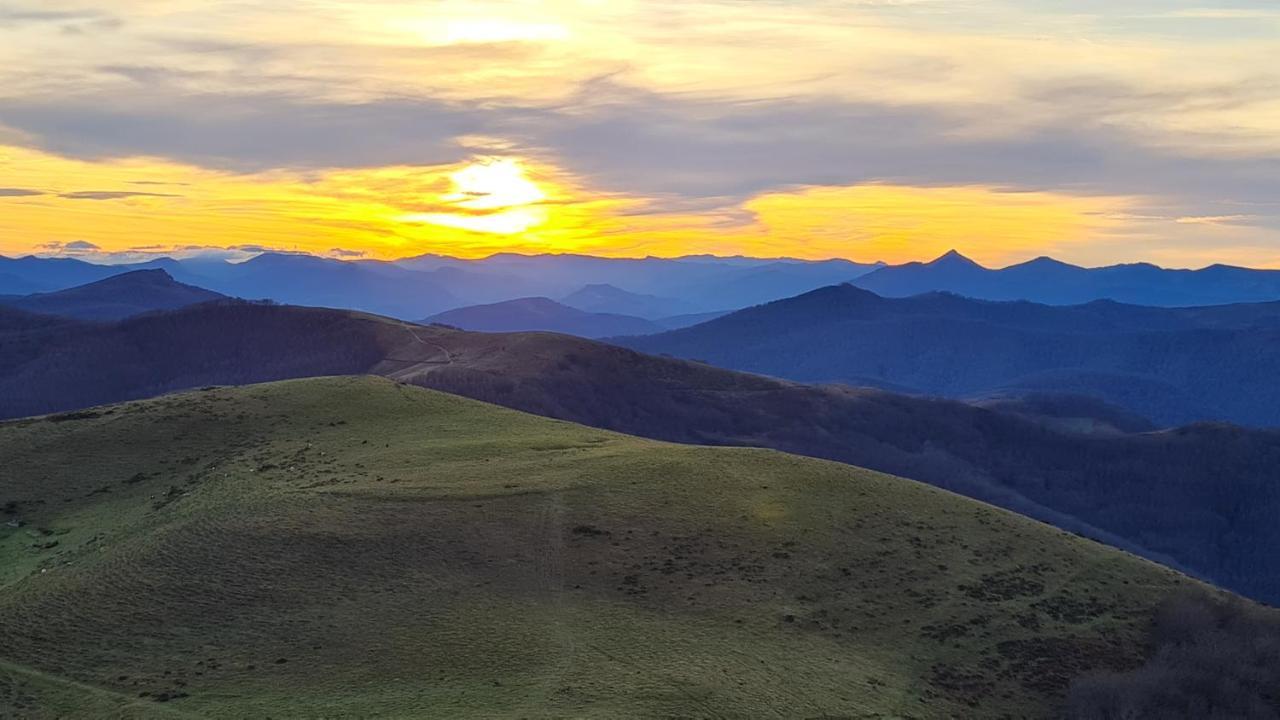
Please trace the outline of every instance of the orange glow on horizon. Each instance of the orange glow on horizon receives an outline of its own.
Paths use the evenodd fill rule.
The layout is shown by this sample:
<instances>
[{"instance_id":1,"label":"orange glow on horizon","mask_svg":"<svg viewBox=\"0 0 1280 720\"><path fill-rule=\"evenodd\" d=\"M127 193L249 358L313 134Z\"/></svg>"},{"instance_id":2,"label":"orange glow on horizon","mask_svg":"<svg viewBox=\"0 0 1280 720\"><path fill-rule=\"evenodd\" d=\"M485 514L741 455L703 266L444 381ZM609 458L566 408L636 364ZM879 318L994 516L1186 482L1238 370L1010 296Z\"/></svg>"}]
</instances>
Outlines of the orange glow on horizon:
<instances>
[{"instance_id":1,"label":"orange glow on horizon","mask_svg":"<svg viewBox=\"0 0 1280 720\"><path fill-rule=\"evenodd\" d=\"M279 171L245 175L144 158L99 162L74 160L26 149L0 146L0 169L40 194L0 197L0 254L54 253L62 243L87 241L106 253L129 250L166 254L201 247L256 247L327 254L336 250L385 260L431 252L475 259L498 252L579 253L618 257L706 254L898 262L928 259L955 247L989 266L1103 245L1111 238L1143 232L1129 215L1138 198L1078 196L1049 192L1012 192L981 186L919 187L899 185L810 186L777 190L705 210L662 210L662 199L629 197L595 190L561 169L518 157L480 157L454 165L423 167L406 166L299 173ZM1169 221L1168 226L1203 231L1213 227Z\"/></svg>"}]
</instances>

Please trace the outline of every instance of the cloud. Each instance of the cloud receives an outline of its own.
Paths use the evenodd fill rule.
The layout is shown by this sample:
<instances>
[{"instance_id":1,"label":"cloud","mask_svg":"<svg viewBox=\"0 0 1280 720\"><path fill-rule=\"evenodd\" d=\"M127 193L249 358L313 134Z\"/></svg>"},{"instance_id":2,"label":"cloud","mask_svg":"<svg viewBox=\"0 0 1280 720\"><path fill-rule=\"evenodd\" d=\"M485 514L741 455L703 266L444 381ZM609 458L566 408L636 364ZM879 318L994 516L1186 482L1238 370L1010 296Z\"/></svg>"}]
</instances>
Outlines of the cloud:
<instances>
[{"instance_id":1,"label":"cloud","mask_svg":"<svg viewBox=\"0 0 1280 720\"><path fill-rule=\"evenodd\" d=\"M58 24L111 16L58 0L15 0L0 11L0 26L23 24L0 40L0 122L15 131L12 143L109 166L174 161L244 177L285 177L302 185L369 168L440 166L490 152L524 158L565 172L585 192L626 202L616 213L644 220L694 212L723 229L753 222L749 201L763 195L879 183L929 188L969 186L1078 196L1140 198L1127 216L1153 235L1170 231L1210 235L1233 223L1182 220L1231 218L1280 194L1280 73L1274 65L1274 0L860 0L753 3L695 0L630 3L442 3L429 9L417 3L153 3L143 0L87 1L129 20L109 43L89 43L57 33ZM410 241L379 225L379 212L351 213L289 238L315 250ZM331 200L347 208L396 192L382 185L337 194ZM250 192L218 196L232 211L251 216ZM1280 229L1280 210L1254 212L1248 227ZM420 193L420 212L485 213L432 205L429 193ZM90 190L77 200L143 196ZM24 184L52 187L63 176L26 177ZM122 182L82 179L84 187L130 187ZM131 181L146 186L164 177L158 172ZM342 226L348 237L315 235ZM305 217L305 198L294 197L296 213ZM213 196L207 183L192 198ZM412 185L396 175L386 185Z\"/></svg>"},{"instance_id":2,"label":"cloud","mask_svg":"<svg viewBox=\"0 0 1280 720\"><path fill-rule=\"evenodd\" d=\"M358 258L367 256L368 252L361 250L352 250L340 248L331 248L327 254L334 257L345 258Z\"/></svg>"},{"instance_id":3,"label":"cloud","mask_svg":"<svg viewBox=\"0 0 1280 720\"><path fill-rule=\"evenodd\" d=\"M372 167L399 164L433 165L460 161L470 154L455 138L482 131L516 111L477 108L431 100L391 99L354 103L312 102L287 95L267 93L205 95L147 91L108 98L11 98L0 104L0 122L26 134L43 150L85 159L105 159L155 155L208 167L246 172L280 168Z\"/></svg>"},{"instance_id":4,"label":"cloud","mask_svg":"<svg viewBox=\"0 0 1280 720\"><path fill-rule=\"evenodd\" d=\"M122 19L108 13L94 10L69 10L25 9L21 7L0 7L0 29L9 28L17 28L28 25L46 24L55 25L62 33L74 35L93 31L116 30L124 26Z\"/></svg>"},{"instance_id":5,"label":"cloud","mask_svg":"<svg viewBox=\"0 0 1280 720\"><path fill-rule=\"evenodd\" d=\"M525 146L538 148L594 187L651 197L660 208L668 198L685 203L691 199L717 200L725 207L764 191L795 186L840 186L866 182L885 182L929 186L980 184L1018 189L1050 189L1089 194L1164 197L1185 205L1178 214L1219 214L1215 198L1229 198L1236 202L1268 202L1280 193L1280 157L1206 157L1174 148L1151 145L1146 137L1106 123L1088 123L1070 116L1010 135L978 136L957 132L964 119L932 107L899 107L797 99L754 102L706 101L631 90L624 97L590 112L539 118L508 130ZM1079 103L1088 91L1083 85L1075 90ZM1113 94L1109 88L1098 93L1105 99Z\"/></svg>"},{"instance_id":6,"label":"cloud","mask_svg":"<svg viewBox=\"0 0 1280 720\"><path fill-rule=\"evenodd\" d=\"M8 188L0 187L0 197L28 197L46 195L43 191L31 189L19 188Z\"/></svg>"},{"instance_id":7,"label":"cloud","mask_svg":"<svg viewBox=\"0 0 1280 720\"><path fill-rule=\"evenodd\" d=\"M123 199L138 197L158 197L167 198L180 197L179 195L160 193L123 191L78 191L74 192L62 193L58 197L73 200L84 200L101 201Z\"/></svg>"},{"instance_id":8,"label":"cloud","mask_svg":"<svg viewBox=\"0 0 1280 720\"><path fill-rule=\"evenodd\" d=\"M67 256L80 257L99 253L102 249L97 244L83 240L47 242L38 247L39 254L50 254L60 256Z\"/></svg>"},{"instance_id":9,"label":"cloud","mask_svg":"<svg viewBox=\"0 0 1280 720\"><path fill-rule=\"evenodd\" d=\"M1240 224L1256 218L1254 215L1238 214L1236 215L1200 216L1188 216L1176 218L1175 222L1179 224L1190 225L1217 225Z\"/></svg>"},{"instance_id":10,"label":"cloud","mask_svg":"<svg viewBox=\"0 0 1280 720\"><path fill-rule=\"evenodd\" d=\"M35 248L37 256L72 257L89 262L110 265L141 263L166 258L207 262L240 262L266 252L289 252L259 245L244 245L228 247L201 245L162 245L158 244L140 245L119 249L105 249L90 241L79 240L66 242L58 241L43 243Z\"/></svg>"}]
</instances>

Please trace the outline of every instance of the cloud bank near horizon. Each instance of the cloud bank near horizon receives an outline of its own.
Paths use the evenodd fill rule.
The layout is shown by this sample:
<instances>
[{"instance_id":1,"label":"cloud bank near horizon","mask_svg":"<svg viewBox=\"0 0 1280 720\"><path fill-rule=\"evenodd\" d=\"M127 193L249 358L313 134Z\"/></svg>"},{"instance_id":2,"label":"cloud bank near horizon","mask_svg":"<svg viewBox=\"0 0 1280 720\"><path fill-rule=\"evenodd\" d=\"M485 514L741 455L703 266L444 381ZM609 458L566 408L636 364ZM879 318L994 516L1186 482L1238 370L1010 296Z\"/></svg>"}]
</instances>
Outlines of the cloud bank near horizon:
<instances>
[{"instance_id":1,"label":"cloud bank near horizon","mask_svg":"<svg viewBox=\"0 0 1280 720\"><path fill-rule=\"evenodd\" d=\"M0 168L4 178L1 253L84 238L111 252L158 243L292 247L319 252L338 247L380 258L434 251L473 256L503 249L628 255L714 252L897 261L931 256L953 246L994 264L1050 253L1087 264L1146 259L1179 266L1223 262L1280 267L1280 67L1280 13L1268 2L1149 0L1125 3L988 0L804 0L792 3L721 1L371 2L345 3L287 0L265 6L204 2L18 0L0 13ZM172 185L146 194L129 185ZM519 173L489 170L507 163Z\"/></svg>"}]
</instances>

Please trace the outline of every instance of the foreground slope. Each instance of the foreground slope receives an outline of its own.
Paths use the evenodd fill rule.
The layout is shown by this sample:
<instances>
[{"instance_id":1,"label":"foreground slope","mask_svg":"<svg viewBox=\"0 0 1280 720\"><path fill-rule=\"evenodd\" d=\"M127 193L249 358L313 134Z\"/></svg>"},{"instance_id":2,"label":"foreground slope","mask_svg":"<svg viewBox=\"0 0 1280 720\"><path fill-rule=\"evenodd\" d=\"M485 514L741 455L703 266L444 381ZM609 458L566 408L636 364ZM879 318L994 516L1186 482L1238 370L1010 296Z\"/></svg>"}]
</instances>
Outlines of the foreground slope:
<instances>
[{"instance_id":1,"label":"foreground slope","mask_svg":"<svg viewBox=\"0 0 1280 720\"><path fill-rule=\"evenodd\" d=\"M0 503L11 522L0 533L0 713L29 717L174 716L227 717L1053 717L1069 681L1087 670L1136 666L1153 606L1187 581L1159 566L937 489L851 467L760 450L668 445L563 423L373 378L330 378L207 391L0 425L0 454L7 459Z\"/></svg>"}]
</instances>

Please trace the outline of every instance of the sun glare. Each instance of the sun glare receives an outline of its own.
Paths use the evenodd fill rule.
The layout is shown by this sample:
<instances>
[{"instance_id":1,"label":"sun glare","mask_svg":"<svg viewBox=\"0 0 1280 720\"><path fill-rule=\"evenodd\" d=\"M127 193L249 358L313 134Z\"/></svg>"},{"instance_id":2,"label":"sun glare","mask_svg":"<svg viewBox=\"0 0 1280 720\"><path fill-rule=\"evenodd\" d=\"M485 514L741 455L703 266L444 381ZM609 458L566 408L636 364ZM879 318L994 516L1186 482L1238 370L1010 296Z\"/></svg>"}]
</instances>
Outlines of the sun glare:
<instances>
[{"instance_id":1,"label":"sun glare","mask_svg":"<svg viewBox=\"0 0 1280 720\"><path fill-rule=\"evenodd\" d=\"M548 198L546 193L527 176L525 169L516 159L503 158L478 161L450 174L453 190L439 198L440 203L458 210L454 212L435 212L410 215L401 219L411 222L422 222L478 232L515 235L547 222L547 209L536 206Z\"/></svg>"},{"instance_id":2,"label":"sun glare","mask_svg":"<svg viewBox=\"0 0 1280 720\"><path fill-rule=\"evenodd\" d=\"M524 167L515 159L496 159L476 162L450 175L454 185L454 192L444 196L442 200L471 210L493 210L537 203L546 199L546 194L526 174Z\"/></svg>"}]
</instances>

